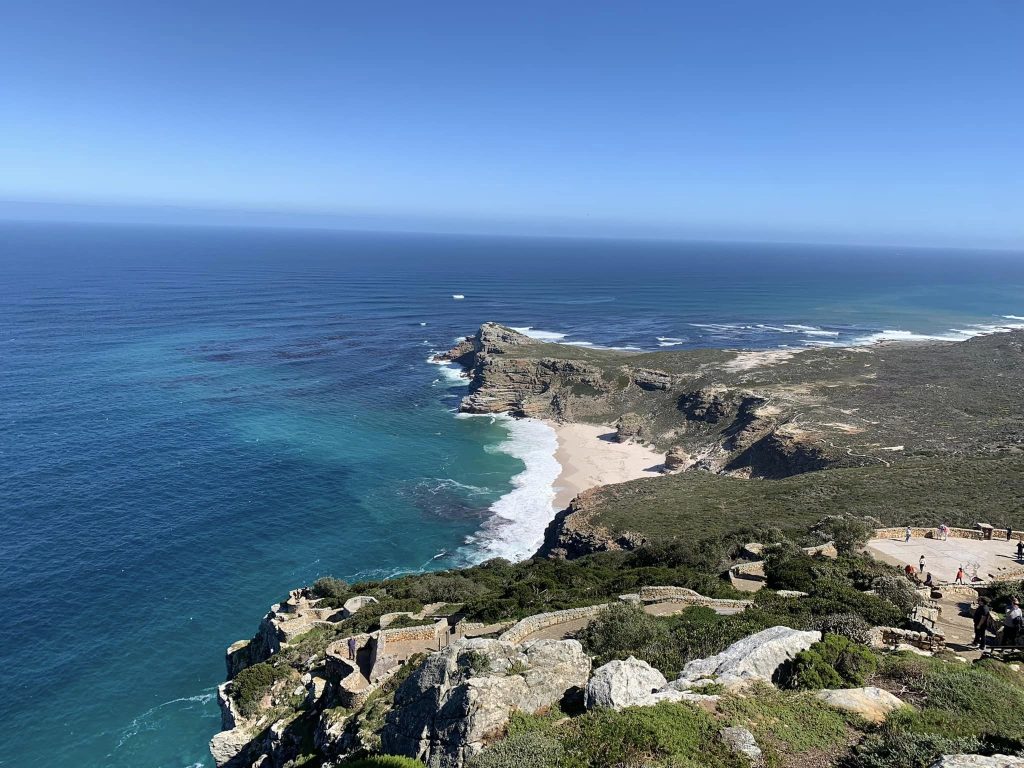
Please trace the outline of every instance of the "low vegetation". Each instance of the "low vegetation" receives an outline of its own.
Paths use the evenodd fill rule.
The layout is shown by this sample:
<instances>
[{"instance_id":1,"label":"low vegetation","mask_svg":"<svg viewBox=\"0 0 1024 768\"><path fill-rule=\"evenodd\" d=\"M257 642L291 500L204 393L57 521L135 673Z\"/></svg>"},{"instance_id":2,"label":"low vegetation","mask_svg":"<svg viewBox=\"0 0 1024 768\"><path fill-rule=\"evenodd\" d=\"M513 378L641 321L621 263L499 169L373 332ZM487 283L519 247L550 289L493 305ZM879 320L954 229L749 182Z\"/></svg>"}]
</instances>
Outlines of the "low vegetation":
<instances>
[{"instance_id":1,"label":"low vegetation","mask_svg":"<svg viewBox=\"0 0 1024 768\"><path fill-rule=\"evenodd\" d=\"M985 510L985 518L994 525L1024 528L1024 513L1014 500L1024 497L1024 457L1015 455L992 458L919 457L894 464L814 471L782 479L753 482L740 478L695 471L603 487L593 500L591 521L618 535L630 531L652 540L699 536L712 540L741 531L749 532L749 541L776 541L758 536L764 524L774 526L801 543L819 543L808 531L825 515L843 515L849 518L875 518L884 525L975 526L978 510ZM855 542L861 533L843 530L843 538L850 534ZM751 518L764 522L762 526L751 525Z\"/></svg>"}]
</instances>

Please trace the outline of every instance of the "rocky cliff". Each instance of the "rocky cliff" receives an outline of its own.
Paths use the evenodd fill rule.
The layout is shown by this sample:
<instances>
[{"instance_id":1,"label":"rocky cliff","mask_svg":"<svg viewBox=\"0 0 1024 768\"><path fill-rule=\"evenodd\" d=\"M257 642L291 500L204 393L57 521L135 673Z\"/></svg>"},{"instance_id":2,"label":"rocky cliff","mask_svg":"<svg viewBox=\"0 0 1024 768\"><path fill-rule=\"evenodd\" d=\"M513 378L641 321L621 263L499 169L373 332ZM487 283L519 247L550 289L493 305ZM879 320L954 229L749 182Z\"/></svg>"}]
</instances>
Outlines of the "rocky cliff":
<instances>
[{"instance_id":1,"label":"rocky cliff","mask_svg":"<svg viewBox=\"0 0 1024 768\"><path fill-rule=\"evenodd\" d=\"M1006 333L959 342L877 345L869 347L766 351L692 350L640 353L544 343L497 324L488 323L440 358L465 366L471 378L470 392L460 407L467 413L507 412L515 415L616 425L621 440L639 440L672 453L672 466L760 478L779 478L827 468L890 464L915 456L987 454L1021 450L1024 440L1024 332Z\"/></svg>"}]
</instances>

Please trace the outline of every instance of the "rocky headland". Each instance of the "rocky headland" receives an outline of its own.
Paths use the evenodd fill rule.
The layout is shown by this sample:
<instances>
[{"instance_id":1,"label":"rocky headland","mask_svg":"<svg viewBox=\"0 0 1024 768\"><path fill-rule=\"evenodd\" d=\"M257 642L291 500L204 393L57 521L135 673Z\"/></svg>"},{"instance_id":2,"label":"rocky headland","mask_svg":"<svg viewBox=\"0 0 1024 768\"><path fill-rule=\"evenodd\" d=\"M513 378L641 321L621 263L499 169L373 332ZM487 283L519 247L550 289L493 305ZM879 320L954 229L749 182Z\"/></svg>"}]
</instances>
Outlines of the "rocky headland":
<instances>
[{"instance_id":1,"label":"rocky headland","mask_svg":"<svg viewBox=\"0 0 1024 768\"><path fill-rule=\"evenodd\" d=\"M515 565L498 559L469 569L351 585L329 578L295 592L268 613L255 636L227 649L227 681L219 690L224 729L210 744L218 766L393 765L374 756L391 755L438 768L580 768L584 766L773 765L896 768L901 765L1017 765L999 749L1024 751L1024 721L1004 711L1024 704L1024 676L974 666L948 651L938 623L942 608L897 571L856 551L872 529L913 524L921 537L941 521L971 529L981 520L1016 530L1024 526L1024 331L963 341L775 351L692 350L640 353L545 343L489 322L439 358L464 367L471 382L461 410L605 426L619 442L642 444L664 456L661 476L586 489L556 515L535 558ZM1003 685L997 717L959 690L949 693L952 710L939 712L930 681L944 677L966 664L979 685ZM737 590L737 574L759 572L756 598ZM950 712L967 714L946 734L933 730ZM974 602L985 585L965 588Z\"/></svg>"}]
</instances>

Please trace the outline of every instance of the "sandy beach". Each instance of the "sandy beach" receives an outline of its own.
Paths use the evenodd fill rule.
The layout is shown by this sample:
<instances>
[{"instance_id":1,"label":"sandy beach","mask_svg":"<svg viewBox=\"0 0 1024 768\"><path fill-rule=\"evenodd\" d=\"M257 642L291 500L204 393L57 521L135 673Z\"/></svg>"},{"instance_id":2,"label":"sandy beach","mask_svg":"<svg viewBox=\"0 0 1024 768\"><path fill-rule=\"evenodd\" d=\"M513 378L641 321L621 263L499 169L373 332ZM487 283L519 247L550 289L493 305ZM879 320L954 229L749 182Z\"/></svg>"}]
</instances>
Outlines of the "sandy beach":
<instances>
[{"instance_id":1,"label":"sandy beach","mask_svg":"<svg viewBox=\"0 0 1024 768\"><path fill-rule=\"evenodd\" d=\"M614 442L614 428L588 424L547 422L557 433L558 446L555 456L562 469L554 485L556 494L554 505L557 510L564 509L574 497L582 491L596 486L615 483L660 474L664 459L663 455L639 444Z\"/></svg>"}]
</instances>

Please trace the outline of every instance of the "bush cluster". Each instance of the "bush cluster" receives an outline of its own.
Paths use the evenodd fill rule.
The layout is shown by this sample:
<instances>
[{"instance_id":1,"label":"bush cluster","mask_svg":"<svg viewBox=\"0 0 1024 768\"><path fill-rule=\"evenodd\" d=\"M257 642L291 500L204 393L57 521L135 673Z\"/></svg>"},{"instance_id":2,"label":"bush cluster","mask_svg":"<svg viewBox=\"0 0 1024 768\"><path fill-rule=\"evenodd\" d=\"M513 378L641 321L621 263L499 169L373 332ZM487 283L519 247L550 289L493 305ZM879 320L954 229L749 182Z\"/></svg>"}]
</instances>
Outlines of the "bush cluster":
<instances>
[{"instance_id":1,"label":"bush cluster","mask_svg":"<svg viewBox=\"0 0 1024 768\"><path fill-rule=\"evenodd\" d=\"M863 685L867 677L874 673L877 666L877 656L867 648L839 635L826 635L822 641L801 652L783 669L781 683L787 687L809 690L817 690L825 688L838 688L859 687Z\"/></svg>"},{"instance_id":2,"label":"bush cluster","mask_svg":"<svg viewBox=\"0 0 1024 768\"><path fill-rule=\"evenodd\" d=\"M275 667L268 663L264 662L245 668L233 679L231 687L231 694L240 713L247 718L257 714L260 702L275 682L288 675L288 669Z\"/></svg>"}]
</instances>

